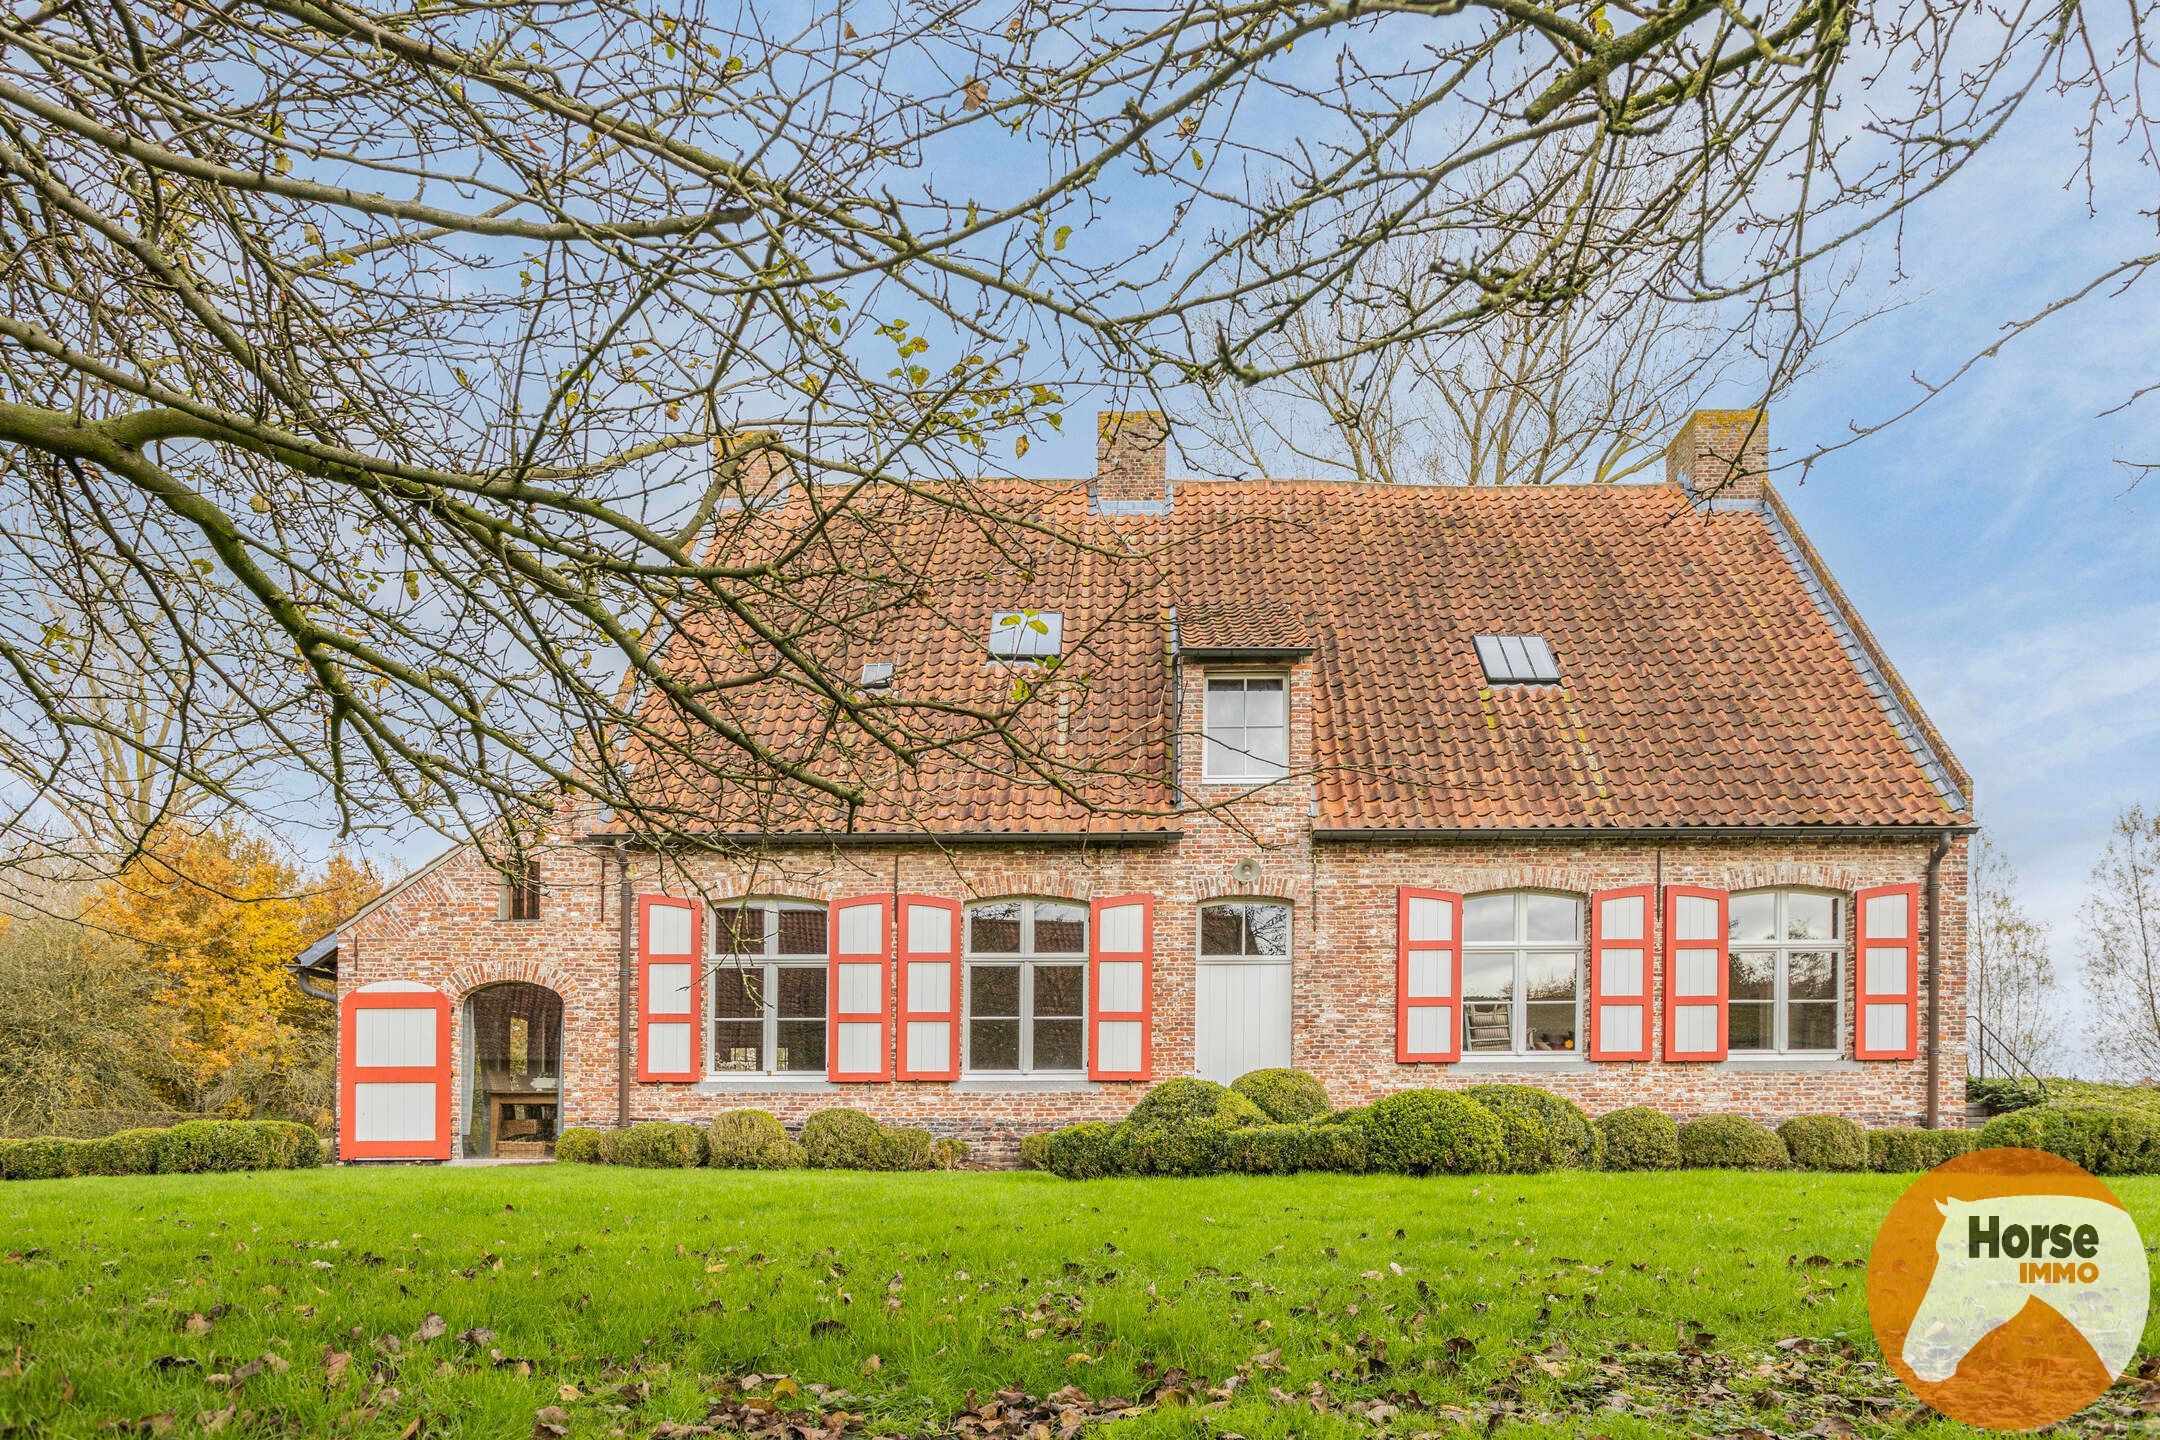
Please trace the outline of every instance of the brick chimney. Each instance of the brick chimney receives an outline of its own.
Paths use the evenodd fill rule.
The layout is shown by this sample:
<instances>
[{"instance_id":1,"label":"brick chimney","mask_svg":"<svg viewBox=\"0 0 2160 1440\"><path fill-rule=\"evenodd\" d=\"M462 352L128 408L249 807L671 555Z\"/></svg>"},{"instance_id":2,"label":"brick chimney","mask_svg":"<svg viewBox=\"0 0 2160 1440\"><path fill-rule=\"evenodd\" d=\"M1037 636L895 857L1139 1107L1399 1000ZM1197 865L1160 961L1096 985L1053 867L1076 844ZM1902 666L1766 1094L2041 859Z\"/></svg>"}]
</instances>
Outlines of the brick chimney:
<instances>
[{"instance_id":1,"label":"brick chimney","mask_svg":"<svg viewBox=\"0 0 2160 1440\"><path fill-rule=\"evenodd\" d=\"M1675 436L1666 451L1667 483L1684 486L1696 500L1761 500L1768 481L1768 412L1759 409L1697 410Z\"/></svg>"},{"instance_id":2,"label":"brick chimney","mask_svg":"<svg viewBox=\"0 0 2160 1440\"><path fill-rule=\"evenodd\" d=\"M716 438L713 445L714 472L721 485L723 504L731 502L746 506L764 506L785 504L794 474L790 460L779 447L779 436L773 431L739 431Z\"/></svg>"},{"instance_id":3,"label":"brick chimney","mask_svg":"<svg viewBox=\"0 0 2160 1440\"><path fill-rule=\"evenodd\" d=\"M1163 411L1105 411L1098 416L1096 473L1090 487L1091 507L1099 513L1143 513L1148 509L1167 506L1172 497L1165 459L1170 426Z\"/></svg>"}]
</instances>

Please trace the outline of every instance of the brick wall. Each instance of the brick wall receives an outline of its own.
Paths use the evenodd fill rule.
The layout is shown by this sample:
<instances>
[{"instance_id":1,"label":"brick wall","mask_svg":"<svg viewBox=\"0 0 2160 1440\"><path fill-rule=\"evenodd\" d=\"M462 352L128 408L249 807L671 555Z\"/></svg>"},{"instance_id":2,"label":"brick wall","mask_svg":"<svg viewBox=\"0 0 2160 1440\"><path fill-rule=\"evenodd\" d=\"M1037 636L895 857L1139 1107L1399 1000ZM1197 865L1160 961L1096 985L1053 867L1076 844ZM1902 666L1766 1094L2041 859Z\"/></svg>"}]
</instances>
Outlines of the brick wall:
<instances>
[{"instance_id":1,"label":"brick wall","mask_svg":"<svg viewBox=\"0 0 2160 1440\"><path fill-rule=\"evenodd\" d=\"M1398 1066L1393 1059L1395 887L1414 884L1466 892L1529 886L1580 894L1629 884L1700 883L1735 889L1787 884L1848 892L1867 885L1924 880L1926 840L1788 840L1312 842L1300 783L1281 796L1190 814L1181 840L1092 849L1033 846L789 847L751 858L703 856L682 865L631 858L636 891L824 900L872 892L921 892L967 899L1020 894L1076 898L1138 892L1157 896L1154 1061L1157 1080L1192 1070L1197 905L1233 893L1280 898L1293 904L1293 1061L1322 1078L1337 1105L1359 1104L1395 1089L1521 1079L1572 1097L1593 1113L1644 1102L1678 1115L1737 1110L1773 1123L1796 1113L1838 1112L1870 1124L1919 1124L1926 1110L1924 1060L1804 1066L1622 1064ZM458 851L352 929L341 954L341 988L386 980L421 981L459 1001L483 985L518 979L553 987L565 1001L564 1124L610 1126L617 1115L620 920L612 855L564 843L542 850L543 917L533 922L496 920L496 874L475 855ZM1084 1118L1117 1118L1141 1088L1114 1084L1032 1089L964 1082L770 1088L716 1084L632 1084L631 1118L705 1119L723 1108L758 1105L792 1121L839 1103L970 1140L990 1162L1008 1158L1018 1135ZM1953 1125L1963 1115L1965 856L1957 840L1942 871L1942 1113ZM1309 676L1293 676L1294 759L1309 743ZM1240 885L1230 872L1247 855L1261 860L1260 879ZM1847 963L1845 1049L1851 1052L1852 965ZM464 1134L467 1095L457 1094L452 1129ZM462 1074L463 1024L455 1028L454 1074ZM1188 715L1197 718L1197 676L1188 675ZM1226 797L1196 787L1194 802L1212 806ZM1186 747L1187 780L1197 778L1197 746Z\"/></svg>"}]
</instances>

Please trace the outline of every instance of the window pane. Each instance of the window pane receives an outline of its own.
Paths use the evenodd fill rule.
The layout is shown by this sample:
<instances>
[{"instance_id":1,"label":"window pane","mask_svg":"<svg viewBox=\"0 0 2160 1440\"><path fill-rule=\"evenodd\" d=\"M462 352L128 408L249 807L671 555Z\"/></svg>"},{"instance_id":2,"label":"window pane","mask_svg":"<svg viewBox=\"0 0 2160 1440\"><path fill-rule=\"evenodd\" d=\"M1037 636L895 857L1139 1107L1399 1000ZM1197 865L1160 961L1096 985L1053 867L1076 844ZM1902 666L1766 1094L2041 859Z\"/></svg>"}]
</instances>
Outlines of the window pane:
<instances>
[{"instance_id":1,"label":"window pane","mask_svg":"<svg viewBox=\"0 0 2160 1440\"><path fill-rule=\"evenodd\" d=\"M1733 1002L1729 1007L1729 1050L1767 1050L1773 1047L1773 1006L1767 1002Z\"/></svg>"},{"instance_id":2,"label":"window pane","mask_svg":"<svg viewBox=\"0 0 2160 1440\"><path fill-rule=\"evenodd\" d=\"M1526 939L1534 943L1545 943L1576 940L1580 935L1579 922L1580 904L1571 898L1545 895L1526 896L1527 920Z\"/></svg>"},{"instance_id":3,"label":"window pane","mask_svg":"<svg viewBox=\"0 0 2160 1440\"><path fill-rule=\"evenodd\" d=\"M783 1018L814 1018L822 1022L826 1014L827 971L822 967L784 966L777 968L778 1014Z\"/></svg>"},{"instance_id":4,"label":"window pane","mask_svg":"<svg viewBox=\"0 0 2160 1440\"><path fill-rule=\"evenodd\" d=\"M1250 768L1257 773L1276 775L1284 773L1287 768L1287 730L1279 726L1253 727L1246 729L1247 747L1251 757Z\"/></svg>"},{"instance_id":5,"label":"window pane","mask_svg":"<svg viewBox=\"0 0 2160 1440\"><path fill-rule=\"evenodd\" d=\"M1021 940L1021 901L998 901L975 906L969 912L969 948L972 953L995 954L1011 954L1019 952Z\"/></svg>"},{"instance_id":6,"label":"window pane","mask_svg":"<svg viewBox=\"0 0 2160 1440\"><path fill-rule=\"evenodd\" d=\"M1787 995L1795 1000L1835 1000L1836 955L1832 952L1790 952L1787 961Z\"/></svg>"},{"instance_id":7,"label":"window pane","mask_svg":"<svg viewBox=\"0 0 2160 1440\"><path fill-rule=\"evenodd\" d=\"M1833 897L1819 894L1792 893L1786 897L1786 939L1826 941L1836 937L1836 914L1839 907Z\"/></svg>"},{"instance_id":8,"label":"window pane","mask_svg":"<svg viewBox=\"0 0 2160 1440\"><path fill-rule=\"evenodd\" d=\"M1731 895L1729 905L1729 938L1735 942L1767 942L1775 939L1774 894L1769 891Z\"/></svg>"},{"instance_id":9,"label":"window pane","mask_svg":"<svg viewBox=\"0 0 2160 1440\"><path fill-rule=\"evenodd\" d=\"M1247 954L1268 956L1287 956L1289 951L1290 908L1282 905L1259 904L1245 907Z\"/></svg>"},{"instance_id":10,"label":"window pane","mask_svg":"<svg viewBox=\"0 0 2160 1440\"><path fill-rule=\"evenodd\" d=\"M1060 902L1037 902L1034 908L1034 954L1086 954L1087 910L1085 906Z\"/></svg>"},{"instance_id":11,"label":"window pane","mask_svg":"<svg viewBox=\"0 0 2160 1440\"><path fill-rule=\"evenodd\" d=\"M1083 1043L1083 1022L1078 1019L1042 1019L1034 1022L1033 1048L1033 1066L1035 1070L1079 1070L1084 1068Z\"/></svg>"},{"instance_id":12,"label":"window pane","mask_svg":"<svg viewBox=\"0 0 2160 1440\"><path fill-rule=\"evenodd\" d=\"M764 928L766 913L762 908L740 907L715 911L715 953L726 955L762 955L764 951Z\"/></svg>"},{"instance_id":13,"label":"window pane","mask_svg":"<svg viewBox=\"0 0 2160 1440\"><path fill-rule=\"evenodd\" d=\"M730 967L716 968L714 975L714 1013L716 1017L729 1018L758 1017L762 1016L762 967L743 968Z\"/></svg>"},{"instance_id":14,"label":"window pane","mask_svg":"<svg viewBox=\"0 0 2160 1440\"><path fill-rule=\"evenodd\" d=\"M1245 774L1247 767L1243 729L1234 729L1226 733L1212 727L1205 739L1205 773L1220 777L1235 777Z\"/></svg>"},{"instance_id":15,"label":"window pane","mask_svg":"<svg viewBox=\"0 0 2160 1440\"><path fill-rule=\"evenodd\" d=\"M1836 1006L1834 1002L1806 1001L1788 1004L1787 1013L1787 1048L1793 1050L1833 1050L1837 1048L1836 1029Z\"/></svg>"},{"instance_id":16,"label":"window pane","mask_svg":"<svg viewBox=\"0 0 2160 1440\"><path fill-rule=\"evenodd\" d=\"M1211 956L1235 956L1243 953L1243 910L1237 905L1211 905L1202 908L1200 914L1200 934L1201 954Z\"/></svg>"},{"instance_id":17,"label":"window pane","mask_svg":"<svg viewBox=\"0 0 2160 1440\"><path fill-rule=\"evenodd\" d=\"M713 1052L711 1069L716 1072L742 1071L755 1072L764 1069L761 1051L763 1026L760 1020L730 1020L718 1022L714 1025Z\"/></svg>"},{"instance_id":18,"label":"window pane","mask_svg":"<svg viewBox=\"0 0 2160 1440\"><path fill-rule=\"evenodd\" d=\"M1241 727L1245 718L1244 697L1245 683L1240 680L1212 680L1208 682L1205 715L1208 728L1212 731L1224 727Z\"/></svg>"},{"instance_id":19,"label":"window pane","mask_svg":"<svg viewBox=\"0 0 2160 1440\"><path fill-rule=\"evenodd\" d=\"M1281 727L1286 724L1286 695L1285 682L1280 678L1258 678L1245 681L1245 698L1244 721L1248 726L1268 726Z\"/></svg>"},{"instance_id":20,"label":"window pane","mask_svg":"<svg viewBox=\"0 0 2160 1440\"><path fill-rule=\"evenodd\" d=\"M1524 958L1524 981L1526 998L1533 1001L1572 1000L1577 993L1579 967L1574 953L1532 953Z\"/></svg>"},{"instance_id":21,"label":"window pane","mask_svg":"<svg viewBox=\"0 0 2160 1440\"><path fill-rule=\"evenodd\" d=\"M1464 1006L1465 1049L1483 1051L1508 1051L1512 1049L1511 1024L1511 1007L1505 1001L1497 1003L1469 1003Z\"/></svg>"},{"instance_id":22,"label":"window pane","mask_svg":"<svg viewBox=\"0 0 2160 1440\"><path fill-rule=\"evenodd\" d=\"M1020 971L1017 965L969 966L969 1010L972 1015L999 1017L1015 1017L1019 1015Z\"/></svg>"},{"instance_id":23,"label":"window pane","mask_svg":"<svg viewBox=\"0 0 2160 1440\"><path fill-rule=\"evenodd\" d=\"M1534 1052L1571 1051L1577 1047L1577 1010L1573 1002L1557 1003L1531 1001L1526 1006L1526 1048Z\"/></svg>"},{"instance_id":24,"label":"window pane","mask_svg":"<svg viewBox=\"0 0 2160 1440\"><path fill-rule=\"evenodd\" d=\"M1512 995L1515 977L1515 958L1512 953L1492 955L1471 953L1464 956L1463 967L1465 997L1503 999Z\"/></svg>"},{"instance_id":25,"label":"window pane","mask_svg":"<svg viewBox=\"0 0 2160 1440\"><path fill-rule=\"evenodd\" d=\"M1773 1000L1775 995L1775 956L1769 952L1734 952L1731 958L1730 973L1730 999L1735 1000Z\"/></svg>"},{"instance_id":26,"label":"window pane","mask_svg":"<svg viewBox=\"0 0 2160 1440\"><path fill-rule=\"evenodd\" d=\"M969 1033L970 1046L969 1067L975 1070L1017 1070L1019 1065L1019 1021L1015 1019L988 1020L977 1019L970 1022Z\"/></svg>"},{"instance_id":27,"label":"window pane","mask_svg":"<svg viewBox=\"0 0 2160 1440\"><path fill-rule=\"evenodd\" d=\"M1506 943L1515 940L1515 897L1511 895L1487 895L1466 899L1464 903L1464 940L1469 943Z\"/></svg>"},{"instance_id":28,"label":"window pane","mask_svg":"<svg viewBox=\"0 0 2160 1440\"><path fill-rule=\"evenodd\" d=\"M781 1021L778 1025L778 1057L774 1068L781 1072L823 1072L827 1069L826 1056L826 1028L824 1020L813 1021Z\"/></svg>"},{"instance_id":29,"label":"window pane","mask_svg":"<svg viewBox=\"0 0 2160 1440\"><path fill-rule=\"evenodd\" d=\"M784 956L824 956L828 953L827 930L827 909L820 907L783 907L778 914L778 954Z\"/></svg>"},{"instance_id":30,"label":"window pane","mask_svg":"<svg viewBox=\"0 0 2160 1440\"><path fill-rule=\"evenodd\" d=\"M1084 979L1085 967L1074 965L1037 965L1034 972L1033 1012L1036 1016L1066 1016L1077 1017L1083 1014Z\"/></svg>"}]
</instances>

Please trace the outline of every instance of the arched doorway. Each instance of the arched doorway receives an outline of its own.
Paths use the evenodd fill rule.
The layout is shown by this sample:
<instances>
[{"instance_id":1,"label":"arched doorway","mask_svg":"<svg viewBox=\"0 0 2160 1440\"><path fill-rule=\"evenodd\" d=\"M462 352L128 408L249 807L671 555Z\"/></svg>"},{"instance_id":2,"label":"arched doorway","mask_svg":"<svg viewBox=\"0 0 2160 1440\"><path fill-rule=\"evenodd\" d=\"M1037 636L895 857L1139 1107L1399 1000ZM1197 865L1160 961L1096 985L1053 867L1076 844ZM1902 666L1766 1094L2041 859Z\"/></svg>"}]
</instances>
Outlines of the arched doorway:
<instances>
[{"instance_id":1,"label":"arched doorway","mask_svg":"<svg viewBox=\"0 0 2160 1440\"><path fill-rule=\"evenodd\" d=\"M473 1157L544 1158L552 1153L559 1125L562 1061L562 1000L547 987L523 982L503 982L472 991L464 1004L467 1093L465 1154Z\"/></svg>"}]
</instances>

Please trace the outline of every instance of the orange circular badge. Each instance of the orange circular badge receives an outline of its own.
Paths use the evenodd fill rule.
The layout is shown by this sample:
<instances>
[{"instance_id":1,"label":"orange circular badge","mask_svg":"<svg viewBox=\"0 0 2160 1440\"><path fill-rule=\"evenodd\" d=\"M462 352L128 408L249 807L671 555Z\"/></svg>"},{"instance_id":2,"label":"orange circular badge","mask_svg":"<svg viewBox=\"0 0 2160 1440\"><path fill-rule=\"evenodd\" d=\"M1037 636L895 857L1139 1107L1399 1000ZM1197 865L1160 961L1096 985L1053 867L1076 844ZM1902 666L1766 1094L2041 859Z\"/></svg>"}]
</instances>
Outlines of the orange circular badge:
<instances>
[{"instance_id":1,"label":"orange circular badge","mask_svg":"<svg viewBox=\"0 0 2160 1440\"><path fill-rule=\"evenodd\" d=\"M1987 1149L1954 1158L1921 1177L1894 1203L1878 1234L1868 1268L1870 1318L1885 1360L1902 1381L1932 1408L1956 1420L1992 1429L2031 1430L2068 1417L2098 1398L2131 1363L2144 1328L2149 1297L2148 1261L2135 1223L2109 1188L2078 1165L2048 1154L2024 1149Z\"/></svg>"}]
</instances>

